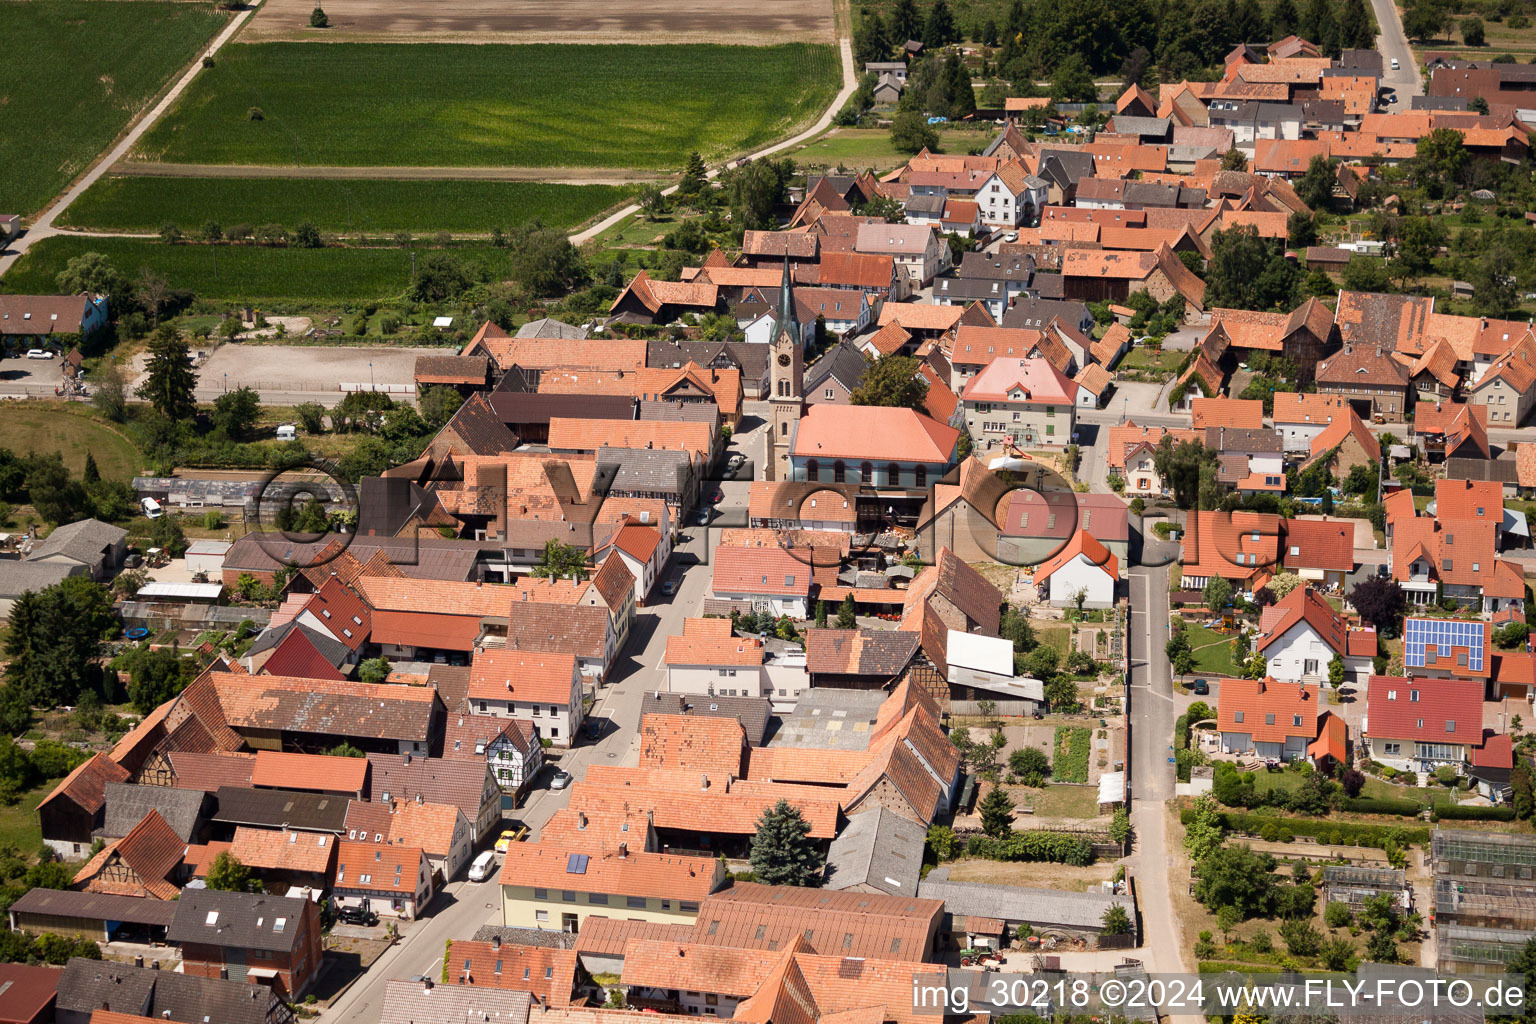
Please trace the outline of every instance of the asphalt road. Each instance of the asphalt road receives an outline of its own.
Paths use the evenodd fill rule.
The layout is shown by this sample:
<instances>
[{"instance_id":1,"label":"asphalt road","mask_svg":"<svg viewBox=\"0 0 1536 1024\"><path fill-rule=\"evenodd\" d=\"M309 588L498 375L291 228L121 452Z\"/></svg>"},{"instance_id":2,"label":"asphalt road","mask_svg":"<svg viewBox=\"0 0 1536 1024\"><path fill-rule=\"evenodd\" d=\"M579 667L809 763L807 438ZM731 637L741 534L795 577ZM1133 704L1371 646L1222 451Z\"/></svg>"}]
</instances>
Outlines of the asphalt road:
<instances>
[{"instance_id":1,"label":"asphalt road","mask_svg":"<svg viewBox=\"0 0 1536 1024\"><path fill-rule=\"evenodd\" d=\"M1422 80L1402 26L1401 17L1394 0L1372 0L1373 12L1381 32L1378 38L1378 49L1384 59L1382 86L1393 88L1398 98L1397 108L1404 109L1408 107L1410 97L1423 94ZM1392 71L1391 63L1395 58L1399 64L1398 70Z\"/></svg>"},{"instance_id":2,"label":"asphalt road","mask_svg":"<svg viewBox=\"0 0 1536 1024\"><path fill-rule=\"evenodd\" d=\"M562 755L559 765L581 780L591 764L637 764L637 739L642 696L648 690L666 688L663 659L667 637L682 631L684 617L697 614L710 583L706 549L712 530L694 526L684 532L691 539L673 550L671 571L683 570L683 581L677 593L669 598L654 590L655 603L639 610L634 630L607 686L601 688L592 715L603 721L603 737L595 743L586 741ZM450 884L429 906L430 916L411 924L400 944L387 951L322 1017L334 1021L378 1021L381 1013L386 982L424 975L439 979L446 940L471 937L481 925L502 923L499 882L495 876L481 884L460 880ZM567 804L569 790L557 792L538 787L514 815L531 827L533 841L552 815Z\"/></svg>"}]
</instances>

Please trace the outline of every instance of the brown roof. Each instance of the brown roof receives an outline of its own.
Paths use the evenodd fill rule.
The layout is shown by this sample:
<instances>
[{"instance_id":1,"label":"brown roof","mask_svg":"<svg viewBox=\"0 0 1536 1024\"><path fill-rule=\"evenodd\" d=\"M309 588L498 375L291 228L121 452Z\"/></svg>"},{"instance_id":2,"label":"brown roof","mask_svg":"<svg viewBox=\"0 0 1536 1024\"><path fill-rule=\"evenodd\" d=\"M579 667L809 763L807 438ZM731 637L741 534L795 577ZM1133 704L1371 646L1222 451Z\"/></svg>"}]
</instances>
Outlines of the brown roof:
<instances>
[{"instance_id":1,"label":"brown roof","mask_svg":"<svg viewBox=\"0 0 1536 1024\"><path fill-rule=\"evenodd\" d=\"M263 750L256 752L250 784L259 787L348 792L360 792L365 789L368 770L367 760L360 757L344 757Z\"/></svg>"},{"instance_id":2,"label":"brown roof","mask_svg":"<svg viewBox=\"0 0 1536 1024\"><path fill-rule=\"evenodd\" d=\"M846 957L920 961L927 959L930 939L944 910L942 901L876 893L842 892L819 889L740 882L702 901L691 941L704 945L775 951L787 950L796 936L805 939L812 952Z\"/></svg>"},{"instance_id":3,"label":"brown roof","mask_svg":"<svg viewBox=\"0 0 1536 1024\"><path fill-rule=\"evenodd\" d=\"M478 821L480 809L495 786L490 777L488 764L481 761L373 753L368 755L371 768L370 799L382 802L386 793L394 801L411 801L419 798L422 802L449 805L462 810L469 821Z\"/></svg>"},{"instance_id":4,"label":"brown roof","mask_svg":"<svg viewBox=\"0 0 1536 1024\"><path fill-rule=\"evenodd\" d=\"M722 780L731 777L743 777L747 745L743 727L735 719L649 713L643 716L640 725L640 767L700 771Z\"/></svg>"},{"instance_id":5,"label":"brown roof","mask_svg":"<svg viewBox=\"0 0 1536 1024\"><path fill-rule=\"evenodd\" d=\"M178 788L199 789L211 793L223 786L237 786L245 788L251 787L256 755L250 753L217 751L213 752L171 751L167 755L171 763L175 784Z\"/></svg>"},{"instance_id":6,"label":"brown roof","mask_svg":"<svg viewBox=\"0 0 1536 1024\"><path fill-rule=\"evenodd\" d=\"M520 650L484 649L476 652L472 665L468 695L471 699L522 700L545 704L568 705L571 701L577 673L575 655L567 653L536 653Z\"/></svg>"},{"instance_id":7,"label":"brown roof","mask_svg":"<svg viewBox=\"0 0 1536 1024\"><path fill-rule=\"evenodd\" d=\"M578 955L577 950L457 939L451 941L445 954L447 979L451 984L474 985L530 992L536 999L548 1006L559 1008L568 1006L575 982Z\"/></svg>"},{"instance_id":8,"label":"brown roof","mask_svg":"<svg viewBox=\"0 0 1536 1024\"><path fill-rule=\"evenodd\" d=\"M693 930L693 924L652 922L595 916L584 920L573 949L579 954L613 957L623 956L626 943L632 939L687 942Z\"/></svg>"},{"instance_id":9,"label":"brown roof","mask_svg":"<svg viewBox=\"0 0 1536 1024\"><path fill-rule=\"evenodd\" d=\"M336 843L337 852L335 888L339 890L351 889L393 892L412 897L417 889L418 873L425 854L419 847L391 846L341 840Z\"/></svg>"},{"instance_id":10,"label":"brown roof","mask_svg":"<svg viewBox=\"0 0 1536 1024\"><path fill-rule=\"evenodd\" d=\"M562 605L530 602L517 608L507 624L507 651L513 652L568 654L581 658L602 660L606 653L605 645L610 618L607 609L585 605Z\"/></svg>"},{"instance_id":11,"label":"brown roof","mask_svg":"<svg viewBox=\"0 0 1536 1024\"><path fill-rule=\"evenodd\" d=\"M464 356L460 355L417 356L414 369L414 377L417 384L477 384L483 386L488 377L489 359L483 355Z\"/></svg>"},{"instance_id":12,"label":"brown roof","mask_svg":"<svg viewBox=\"0 0 1536 1024\"><path fill-rule=\"evenodd\" d=\"M274 676L254 676L214 672L211 681L227 725L239 728L279 730L386 739L407 739L423 742L427 740L437 694L429 688Z\"/></svg>"},{"instance_id":13,"label":"brown roof","mask_svg":"<svg viewBox=\"0 0 1536 1024\"><path fill-rule=\"evenodd\" d=\"M806 631L806 653L807 671L813 673L846 674L893 678L901 673L910 663L919 643L918 635L909 631L861 628L857 629L811 629Z\"/></svg>"},{"instance_id":14,"label":"brown roof","mask_svg":"<svg viewBox=\"0 0 1536 1024\"><path fill-rule=\"evenodd\" d=\"M1316 366L1316 379L1318 383L1348 387L1368 387L1393 389L1407 387L1408 377L1406 369L1391 357L1388 350L1365 344L1348 345Z\"/></svg>"},{"instance_id":15,"label":"brown roof","mask_svg":"<svg viewBox=\"0 0 1536 1024\"><path fill-rule=\"evenodd\" d=\"M93 815L103 807L105 802L105 788L108 782L126 782L130 776L128 772L105 754L96 753L69 773L38 806L39 810L44 806L59 798L67 799L86 812Z\"/></svg>"},{"instance_id":16,"label":"brown roof","mask_svg":"<svg viewBox=\"0 0 1536 1024\"><path fill-rule=\"evenodd\" d=\"M147 896L162 900L174 899L180 892L174 880L180 869L187 846L155 810L151 810L126 836L106 846L86 863L74 876L74 883L87 891L114 895ZM111 880L100 874L111 863L121 863L137 877L137 882Z\"/></svg>"},{"instance_id":17,"label":"brown roof","mask_svg":"<svg viewBox=\"0 0 1536 1024\"><path fill-rule=\"evenodd\" d=\"M625 986L700 991L738 996L754 994L772 974L786 953L755 949L650 940L632 939L625 944L622 979Z\"/></svg>"},{"instance_id":18,"label":"brown roof","mask_svg":"<svg viewBox=\"0 0 1536 1024\"><path fill-rule=\"evenodd\" d=\"M792 258L814 259L818 254L818 235L809 231L781 231L749 230L744 233L742 247L743 254L757 256L788 256Z\"/></svg>"},{"instance_id":19,"label":"brown roof","mask_svg":"<svg viewBox=\"0 0 1536 1024\"><path fill-rule=\"evenodd\" d=\"M977 622L985 635L996 635L1000 620L1001 594L985 577L945 547L941 551L935 564L924 568L908 587L902 628L908 628L907 616L920 604L924 604L935 594L945 597L957 606L968 618Z\"/></svg>"},{"instance_id":20,"label":"brown roof","mask_svg":"<svg viewBox=\"0 0 1536 1024\"><path fill-rule=\"evenodd\" d=\"M715 889L719 862L710 857L691 857L644 852L631 848L622 857L617 851L601 853L553 847L538 843L515 843L509 847L501 869L500 884L564 890L573 878L573 867L580 865L580 888L589 893L699 901Z\"/></svg>"},{"instance_id":21,"label":"brown roof","mask_svg":"<svg viewBox=\"0 0 1536 1024\"><path fill-rule=\"evenodd\" d=\"M295 871L327 875L338 843L337 836L322 832L263 829L237 825L229 852L245 866L256 869Z\"/></svg>"}]
</instances>

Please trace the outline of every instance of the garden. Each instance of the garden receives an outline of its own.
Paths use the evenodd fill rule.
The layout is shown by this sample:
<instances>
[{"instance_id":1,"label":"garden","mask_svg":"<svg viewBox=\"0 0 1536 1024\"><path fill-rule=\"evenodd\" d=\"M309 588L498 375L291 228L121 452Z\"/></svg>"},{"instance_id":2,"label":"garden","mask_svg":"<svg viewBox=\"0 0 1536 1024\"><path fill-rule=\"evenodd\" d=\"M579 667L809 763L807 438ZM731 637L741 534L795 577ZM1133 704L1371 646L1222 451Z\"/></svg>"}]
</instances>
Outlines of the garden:
<instances>
[{"instance_id":1,"label":"garden","mask_svg":"<svg viewBox=\"0 0 1536 1024\"><path fill-rule=\"evenodd\" d=\"M467 166L676 168L691 149L714 161L770 141L817 117L836 94L840 78L838 55L832 46L798 43L764 46L649 46L264 43L231 45L140 143L137 159L178 163L293 164L328 166Z\"/></svg>"}]
</instances>

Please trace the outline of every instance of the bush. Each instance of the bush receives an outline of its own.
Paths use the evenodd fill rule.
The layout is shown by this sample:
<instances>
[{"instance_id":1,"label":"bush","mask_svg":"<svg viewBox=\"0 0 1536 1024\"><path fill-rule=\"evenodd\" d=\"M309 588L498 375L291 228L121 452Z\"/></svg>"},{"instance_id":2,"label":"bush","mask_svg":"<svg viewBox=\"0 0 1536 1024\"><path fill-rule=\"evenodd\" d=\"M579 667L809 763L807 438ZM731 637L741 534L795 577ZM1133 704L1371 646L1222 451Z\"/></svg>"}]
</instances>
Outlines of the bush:
<instances>
[{"instance_id":1,"label":"bush","mask_svg":"<svg viewBox=\"0 0 1536 1024\"><path fill-rule=\"evenodd\" d=\"M1090 864L1094 859L1091 842L1086 838L1072 834L1038 831L1017 832L1007 837L973 836L966 843L965 850L966 856L1001 861L1047 861L1079 866Z\"/></svg>"},{"instance_id":2,"label":"bush","mask_svg":"<svg viewBox=\"0 0 1536 1024\"><path fill-rule=\"evenodd\" d=\"M1343 810L1356 813L1391 815L1406 817L1413 817L1422 812L1423 805L1417 801L1399 798L1373 798L1358 797L1345 799L1341 806Z\"/></svg>"},{"instance_id":3,"label":"bush","mask_svg":"<svg viewBox=\"0 0 1536 1024\"><path fill-rule=\"evenodd\" d=\"M1448 804L1433 806L1433 820L1485 820L1506 822L1516 820L1514 808L1506 806L1494 807Z\"/></svg>"},{"instance_id":4,"label":"bush","mask_svg":"<svg viewBox=\"0 0 1536 1024\"><path fill-rule=\"evenodd\" d=\"M1304 835L1315 838L1327 834L1336 845L1352 845L1384 849L1388 841L1395 841L1398 846L1425 845L1429 842L1430 829L1426 826L1415 827L1334 821L1326 819L1285 818L1283 826L1277 826L1278 841L1289 841L1282 836ZM1228 810L1219 813L1220 824L1229 832L1258 834L1264 826L1282 820L1266 815ZM1193 809L1184 809L1180 819L1186 824L1193 820Z\"/></svg>"},{"instance_id":5,"label":"bush","mask_svg":"<svg viewBox=\"0 0 1536 1024\"><path fill-rule=\"evenodd\" d=\"M1330 928L1336 928L1347 927L1354 919L1347 903L1332 902L1327 905L1324 915L1325 924Z\"/></svg>"},{"instance_id":6,"label":"bush","mask_svg":"<svg viewBox=\"0 0 1536 1024\"><path fill-rule=\"evenodd\" d=\"M309 21L311 27L316 28L327 28L329 24L328 16L322 7L316 6L312 12Z\"/></svg>"}]
</instances>

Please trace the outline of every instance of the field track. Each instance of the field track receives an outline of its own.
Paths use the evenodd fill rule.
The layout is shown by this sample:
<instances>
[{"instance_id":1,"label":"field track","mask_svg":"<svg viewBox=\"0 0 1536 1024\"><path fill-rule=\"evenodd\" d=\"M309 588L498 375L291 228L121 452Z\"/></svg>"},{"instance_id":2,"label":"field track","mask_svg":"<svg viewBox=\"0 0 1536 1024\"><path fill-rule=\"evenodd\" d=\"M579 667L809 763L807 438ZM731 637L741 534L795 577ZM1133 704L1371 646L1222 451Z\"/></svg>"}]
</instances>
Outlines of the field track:
<instances>
[{"instance_id":1,"label":"field track","mask_svg":"<svg viewBox=\"0 0 1536 1024\"><path fill-rule=\"evenodd\" d=\"M512 167L292 166L166 163L124 160L113 165L110 171L113 175L145 177L194 178L259 178L510 181L558 183L576 185L641 183L662 180L670 176L663 172L648 173L621 168L544 168Z\"/></svg>"},{"instance_id":2,"label":"field track","mask_svg":"<svg viewBox=\"0 0 1536 1024\"><path fill-rule=\"evenodd\" d=\"M243 42L296 41L506 43L599 43L654 44L701 43L760 45L797 41L834 43L836 39L832 0L667 0L659 4L650 0L443 0L425 4L400 0L330 0L324 5L331 26L321 31L308 27L314 0L266 0L242 37Z\"/></svg>"}]
</instances>

